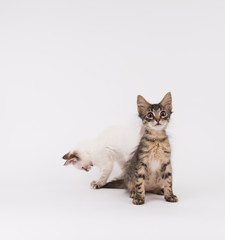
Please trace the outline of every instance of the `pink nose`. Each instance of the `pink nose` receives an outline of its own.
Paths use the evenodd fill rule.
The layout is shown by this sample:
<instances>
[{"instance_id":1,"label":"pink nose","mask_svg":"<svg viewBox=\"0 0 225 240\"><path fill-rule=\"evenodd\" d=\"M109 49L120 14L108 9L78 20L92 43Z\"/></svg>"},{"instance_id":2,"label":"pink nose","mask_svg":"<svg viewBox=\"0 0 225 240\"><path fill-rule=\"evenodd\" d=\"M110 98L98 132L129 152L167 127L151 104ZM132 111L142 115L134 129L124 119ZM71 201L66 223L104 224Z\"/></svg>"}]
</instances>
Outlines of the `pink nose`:
<instances>
[{"instance_id":1,"label":"pink nose","mask_svg":"<svg viewBox=\"0 0 225 240\"><path fill-rule=\"evenodd\" d=\"M156 123L159 123L160 119L154 119L158 122Z\"/></svg>"}]
</instances>

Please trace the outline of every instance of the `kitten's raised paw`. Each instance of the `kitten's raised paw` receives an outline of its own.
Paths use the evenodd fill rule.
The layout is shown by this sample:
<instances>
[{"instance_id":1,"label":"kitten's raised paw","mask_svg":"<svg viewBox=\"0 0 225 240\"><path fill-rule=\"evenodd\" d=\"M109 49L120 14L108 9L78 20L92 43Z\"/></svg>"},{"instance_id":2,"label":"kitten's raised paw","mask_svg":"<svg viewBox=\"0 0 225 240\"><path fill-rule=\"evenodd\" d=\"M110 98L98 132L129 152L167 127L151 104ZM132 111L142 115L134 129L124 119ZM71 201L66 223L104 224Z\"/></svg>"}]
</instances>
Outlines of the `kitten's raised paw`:
<instances>
[{"instance_id":1,"label":"kitten's raised paw","mask_svg":"<svg viewBox=\"0 0 225 240\"><path fill-rule=\"evenodd\" d=\"M177 196L173 195L169 195L171 196L165 196L165 200L169 202L177 202L178 200Z\"/></svg>"},{"instance_id":2,"label":"kitten's raised paw","mask_svg":"<svg viewBox=\"0 0 225 240\"><path fill-rule=\"evenodd\" d=\"M91 184L90 184L92 189L100 189L101 187L101 186L98 182L94 181L92 181Z\"/></svg>"},{"instance_id":3,"label":"kitten's raised paw","mask_svg":"<svg viewBox=\"0 0 225 240\"><path fill-rule=\"evenodd\" d=\"M132 202L134 202L132 203L136 205L140 205L144 204L144 199L140 198L134 198Z\"/></svg>"}]
</instances>

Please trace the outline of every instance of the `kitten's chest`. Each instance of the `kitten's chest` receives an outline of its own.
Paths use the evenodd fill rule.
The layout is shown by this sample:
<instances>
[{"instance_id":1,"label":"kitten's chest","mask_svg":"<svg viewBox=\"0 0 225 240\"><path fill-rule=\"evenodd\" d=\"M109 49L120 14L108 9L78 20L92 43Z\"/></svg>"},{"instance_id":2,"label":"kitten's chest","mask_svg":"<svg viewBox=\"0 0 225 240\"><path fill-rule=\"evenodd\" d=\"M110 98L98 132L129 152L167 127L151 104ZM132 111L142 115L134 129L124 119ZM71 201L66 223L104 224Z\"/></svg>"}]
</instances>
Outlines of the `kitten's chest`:
<instances>
[{"instance_id":1,"label":"kitten's chest","mask_svg":"<svg viewBox=\"0 0 225 240\"><path fill-rule=\"evenodd\" d=\"M147 165L150 172L155 172L160 171L162 164L166 161L166 157L164 152L162 144L158 143L154 143L151 147L149 155L147 161Z\"/></svg>"}]
</instances>

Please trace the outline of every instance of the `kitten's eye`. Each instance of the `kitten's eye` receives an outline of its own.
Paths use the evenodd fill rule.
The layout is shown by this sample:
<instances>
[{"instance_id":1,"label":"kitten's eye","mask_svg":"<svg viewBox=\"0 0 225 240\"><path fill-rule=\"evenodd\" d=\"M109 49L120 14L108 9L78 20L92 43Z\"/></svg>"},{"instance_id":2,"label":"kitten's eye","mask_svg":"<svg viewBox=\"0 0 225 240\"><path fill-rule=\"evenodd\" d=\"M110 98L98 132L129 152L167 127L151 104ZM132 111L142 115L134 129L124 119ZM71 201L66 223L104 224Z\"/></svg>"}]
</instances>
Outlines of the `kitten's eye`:
<instances>
[{"instance_id":1,"label":"kitten's eye","mask_svg":"<svg viewBox=\"0 0 225 240\"><path fill-rule=\"evenodd\" d=\"M160 114L161 117L165 117L166 116L166 112L164 111L163 110Z\"/></svg>"},{"instance_id":2,"label":"kitten's eye","mask_svg":"<svg viewBox=\"0 0 225 240\"><path fill-rule=\"evenodd\" d=\"M150 111L147 115L148 118L153 118L153 113L151 112Z\"/></svg>"}]
</instances>

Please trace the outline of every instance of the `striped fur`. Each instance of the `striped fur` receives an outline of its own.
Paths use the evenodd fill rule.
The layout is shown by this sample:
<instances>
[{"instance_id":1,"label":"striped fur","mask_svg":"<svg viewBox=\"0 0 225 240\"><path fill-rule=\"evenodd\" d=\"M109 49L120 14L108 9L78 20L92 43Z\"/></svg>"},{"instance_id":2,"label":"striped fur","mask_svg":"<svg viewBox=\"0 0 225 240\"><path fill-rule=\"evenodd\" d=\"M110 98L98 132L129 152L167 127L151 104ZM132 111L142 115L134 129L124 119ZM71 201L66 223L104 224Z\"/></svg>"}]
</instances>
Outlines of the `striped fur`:
<instances>
[{"instance_id":1,"label":"striped fur","mask_svg":"<svg viewBox=\"0 0 225 240\"><path fill-rule=\"evenodd\" d=\"M143 135L137 148L130 159L126 164L123 175L124 183L129 192L134 204L139 205L144 203L145 199L145 192L151 192L157 194L164 195L165 201L174 202L178 201L177 197L173 194L172 187L172 178L171 155L171 150L169 140L165 130L169 122L172 111L172 100L171 93L167 93L163 100L158 104L149 104L142 96L138 96L137 102L139 115L143 123ZM109 187L113 187L113 182L107 186Z\"/></svg>"}]
</instances>

